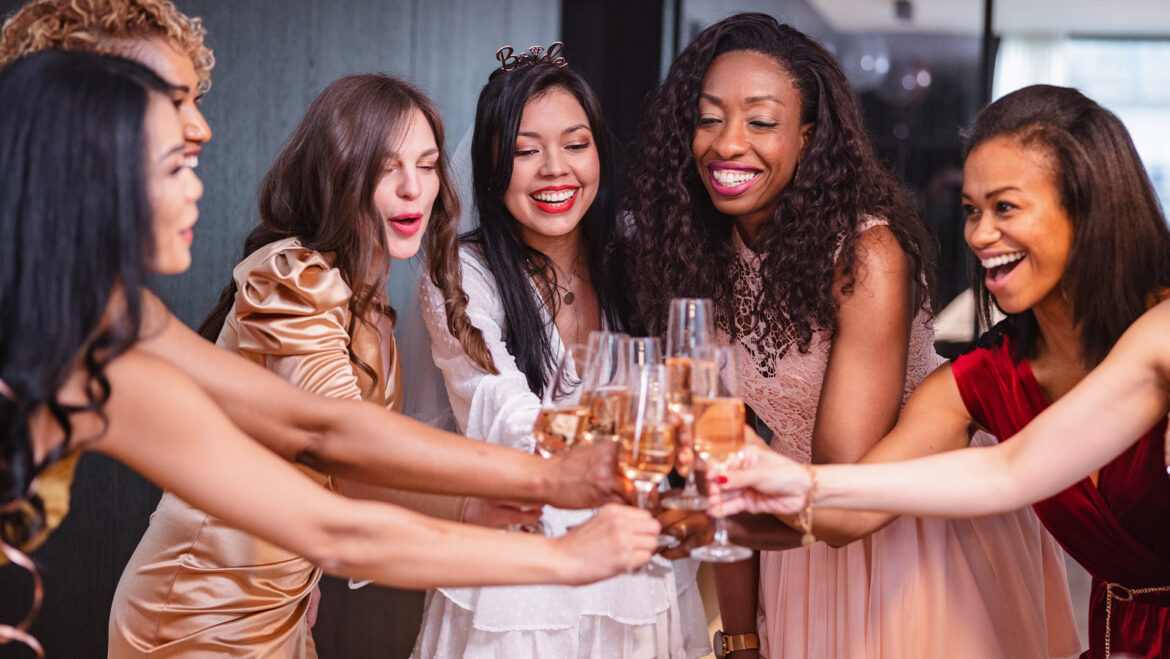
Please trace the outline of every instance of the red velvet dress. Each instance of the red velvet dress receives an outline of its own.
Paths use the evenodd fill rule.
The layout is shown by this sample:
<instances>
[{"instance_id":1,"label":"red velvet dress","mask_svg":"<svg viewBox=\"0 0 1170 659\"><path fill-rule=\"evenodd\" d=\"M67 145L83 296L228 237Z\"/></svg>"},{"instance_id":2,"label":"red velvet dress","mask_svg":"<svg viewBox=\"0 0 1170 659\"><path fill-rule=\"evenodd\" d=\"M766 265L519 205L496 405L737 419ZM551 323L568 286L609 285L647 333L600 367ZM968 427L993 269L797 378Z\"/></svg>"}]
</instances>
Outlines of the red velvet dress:
<instances>
[{"instance_id":1,"label":"red velvet dress","mask_svg":"<svg viewBox=\"0 0 1170 659\"><path fill-rule=\"evenodd\" d=\"M1090 650L1081 656L1096 659L1106 656L1106 632L1107 618L1112 656L1170 658L1170 591L1136 594L1130 602L1126 592L1115 585L1107 617L1108 583L1135 590L1170 586L1170 482L1164 466L1163 443L1167 425L1165 418L1127 450L1100 470L1096 487L1088 477L1051 498L1033 505L1040 519L1056 539L1093 577L1089 620ZM1002 441L1008 439L1049 405L1026 360L1014 361L1015 338L992 329L980 347L956 359L952 368L961 396L972 417Z\"/></svg>"}]
</instances>

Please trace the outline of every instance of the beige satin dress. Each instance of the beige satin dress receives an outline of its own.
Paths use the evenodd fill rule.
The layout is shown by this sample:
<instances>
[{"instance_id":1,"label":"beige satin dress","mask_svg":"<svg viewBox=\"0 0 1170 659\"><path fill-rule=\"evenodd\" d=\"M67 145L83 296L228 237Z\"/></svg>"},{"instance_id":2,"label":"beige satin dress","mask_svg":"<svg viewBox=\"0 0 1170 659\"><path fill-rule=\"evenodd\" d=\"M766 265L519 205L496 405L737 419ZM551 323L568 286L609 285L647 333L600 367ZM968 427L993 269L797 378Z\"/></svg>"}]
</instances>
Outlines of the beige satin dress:
<instances>
[{"instance_id":1,"label":"beige satin dress","mask_svg":"<svg viewBox=\"0 0 1170 659\"><path fill-rule=\"evenodd\" d=\"M317 656L306 618L310 595L322 572L306 559L233 528L166 492L151 519L150 525L120 579L111 610L108 653L111 658L217 656L303 659ZM400 405L401 378L394 340L359 322L350 336L349 288L329 256L304 247L297 238L289 238L266 245L249 256L233 270L238 293L216 345L236 352L301 387L329 397L363 399L398 411ZM402 493L397 503L446 519L459 519L464 500L453 497L431 497ZM306 474L330 489L336 489L332 479L302 466ZM350 359L349 347L375 373L373 378Z\"/></svg>"}]
</instances>

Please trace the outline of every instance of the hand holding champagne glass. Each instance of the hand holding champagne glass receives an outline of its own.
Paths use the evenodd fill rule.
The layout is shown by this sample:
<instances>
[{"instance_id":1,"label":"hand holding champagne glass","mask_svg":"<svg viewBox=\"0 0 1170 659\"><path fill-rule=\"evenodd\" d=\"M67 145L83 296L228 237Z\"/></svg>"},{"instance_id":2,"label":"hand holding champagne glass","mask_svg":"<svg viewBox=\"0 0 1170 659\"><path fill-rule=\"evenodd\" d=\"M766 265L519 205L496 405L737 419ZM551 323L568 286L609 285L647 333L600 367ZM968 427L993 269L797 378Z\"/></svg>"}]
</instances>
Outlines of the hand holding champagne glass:
<instances>
[{"instance_id":1,"label":"hand holding champagne glass","mask_svg":"<svg viewBox=\"0 0 1170 659\"><path fill-rule=\"evenodd\" d=\"M691 380L692 360L696 350L714 341L714 327L711 300L692 298L677 298L671 301L668 322L666 360L668 389L667 398L671 411L679 415L689 427L692 422L692 401ZM665 497L662 502L663 507L690 510L704 510L707 506L706 498L698 491L693 468L688 472L684 489L674 496Z\"/></svg>"},{"instance_id":2,"label":"hand holding champagne glass","mask_svg":"<svg viewBox=\"0 0 1170 659\"><path fill-rule=\"evenodd\" d=\"M695 351L692 363L691 380L694 448L709 470L713 467L717 469L729 460L739 456L744 446L745 407L738 395L738 373L733 349L726 346L705 346ZM692 556L708 562L736 562L750 557L752 550L729 543L722 507L717 507L715 516L715 534L713 542L692 551Z\"/></svg>"}]
</instances>

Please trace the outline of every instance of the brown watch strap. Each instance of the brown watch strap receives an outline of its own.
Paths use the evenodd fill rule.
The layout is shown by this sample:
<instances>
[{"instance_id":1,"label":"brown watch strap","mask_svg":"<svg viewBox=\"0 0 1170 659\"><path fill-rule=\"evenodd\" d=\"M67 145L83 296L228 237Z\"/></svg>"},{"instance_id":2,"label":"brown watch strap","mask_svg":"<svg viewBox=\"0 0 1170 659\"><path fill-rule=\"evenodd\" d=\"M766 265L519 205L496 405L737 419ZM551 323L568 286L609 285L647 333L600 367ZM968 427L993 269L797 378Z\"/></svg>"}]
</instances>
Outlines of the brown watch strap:
<instances>
[{"instance_id":1,"label":"brown watch strap","mask_svg":"<svg viewBox=\"0 0 1170 659\"><path fill-rule=\"evenodd\" d=\"M758 633L745 633L741 634L722 634L724 657L729 653L742 650L753 649L757 649L760 647Z\"/></svg>"}]
</instances>

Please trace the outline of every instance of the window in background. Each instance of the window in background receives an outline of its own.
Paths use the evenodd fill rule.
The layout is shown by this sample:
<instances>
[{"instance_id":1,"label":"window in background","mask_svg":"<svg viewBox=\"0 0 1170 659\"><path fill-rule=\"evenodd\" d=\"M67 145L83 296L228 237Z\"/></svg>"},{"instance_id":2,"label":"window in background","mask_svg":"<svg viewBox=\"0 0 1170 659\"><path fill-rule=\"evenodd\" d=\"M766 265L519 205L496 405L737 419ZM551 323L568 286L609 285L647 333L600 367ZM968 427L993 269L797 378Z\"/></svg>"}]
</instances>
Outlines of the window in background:
<instances>
[{"instance_id":1,"label":"window in background","mask_svg":"<svg viewBox=\"0 0 1170 659\"><path fill-rule=\"evenodd\" d=\"M996 64L993 94L995 98L1026 85L1044 83L1075 87L1116 114L1128 129L1164 207L1170 202L1170 69L1170 39L1150 39L1063 37L1047 35L1004 37Z\"/></svg>"}]
</instances>

